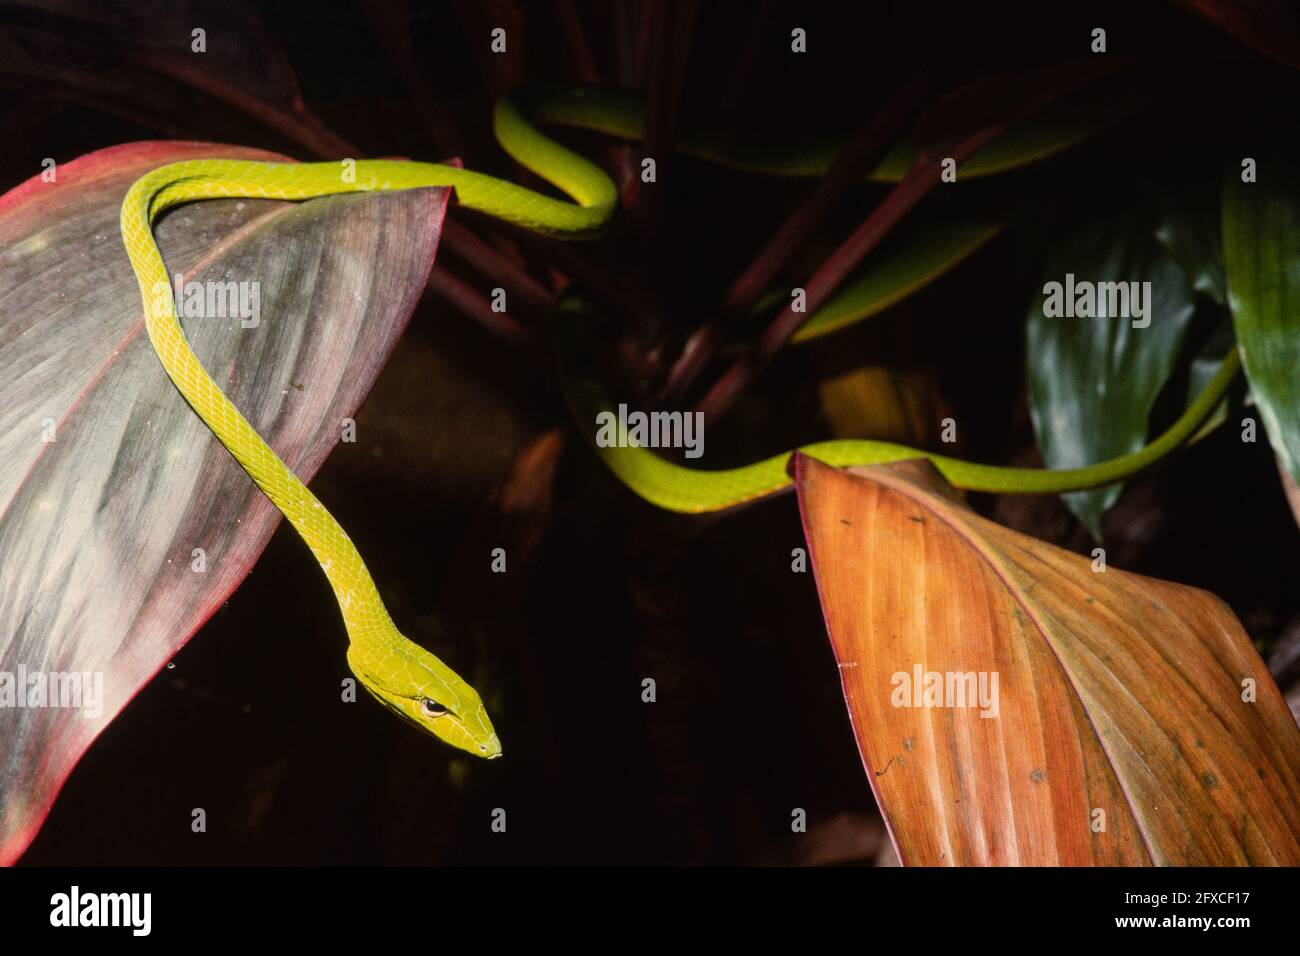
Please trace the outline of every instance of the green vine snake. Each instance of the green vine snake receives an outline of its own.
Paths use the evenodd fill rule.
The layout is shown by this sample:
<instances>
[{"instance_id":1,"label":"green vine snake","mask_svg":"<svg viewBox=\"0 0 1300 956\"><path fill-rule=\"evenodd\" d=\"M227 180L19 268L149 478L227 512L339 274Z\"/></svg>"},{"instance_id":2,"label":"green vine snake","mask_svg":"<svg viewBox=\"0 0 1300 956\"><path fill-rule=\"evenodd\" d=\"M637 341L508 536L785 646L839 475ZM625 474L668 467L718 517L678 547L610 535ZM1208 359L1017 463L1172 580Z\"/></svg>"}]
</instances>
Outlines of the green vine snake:
<instances>
[{"instance_id":1,"label":"green vine snake","mask_svg":"<svg viewBox=\"0 0 1300 956\"><path fill-rule=\"evenodd\" d=\"M123 201L120 223L123 242L141 290L147 331L164 370L195 412L302 537L323 570L339 604L348 636L347 663L370 694L406 721L464 751L487 759L501 755L501 744L478 694L446 664L403 635L394 623L360 555L344 529L253 428L204 369L187 342L170 296L154 294L169 285L167 272L151 228L162 212L181 203L214 198L248 198L297 201L344 193L451 186L462 205L548 236L571 239L593 237L609 223L617 205L617 188L600 168L543 135L533 122L554 122L636 139L642 122L634 102L594 91L571 91L532 97L525 109L505 98L494 111L494 133L508 154L570 197L568 202L455 166L415 162L360 160L346 179L343 163L269 163L214 159L179 162L152 170L134 183ZM1238 367L1234 350L1206 389L1169 430L1139 452L1086 468L1066 471L993 467L965 462L894 444L869 441L830 441L806 446L804 452L837 466L876 464L926 456L955 487L996 492L1052 493L1106 484L1143 468L1188 439L1219 402ZM747 467L709 472L674 465L642 447L600 448L604 461L629 488L657 506L684 512L718 511L787 489L786 452ZM796 154L752 154L732 161L733 165L787 175L818 174L834 157L833 146L821 151L803 148ZM688 140L683 145L690 152L725 162L724 148L705 139ZM587 383L574 405L589 408L605 399ZM887 159L873 174L876 179L897 178L899 161Z\"/></svg>"}]
</instances>

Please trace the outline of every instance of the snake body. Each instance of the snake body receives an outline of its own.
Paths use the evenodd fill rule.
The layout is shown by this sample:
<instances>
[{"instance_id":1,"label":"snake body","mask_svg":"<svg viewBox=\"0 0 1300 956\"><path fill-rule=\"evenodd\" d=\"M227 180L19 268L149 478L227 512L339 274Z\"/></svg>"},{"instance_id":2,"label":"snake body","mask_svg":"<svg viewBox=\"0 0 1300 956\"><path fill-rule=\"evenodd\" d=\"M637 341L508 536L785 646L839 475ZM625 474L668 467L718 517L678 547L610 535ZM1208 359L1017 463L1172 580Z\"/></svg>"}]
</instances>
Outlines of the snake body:
<instances>
[{"instance_id":1,"label":"snake body","mask_svg":"<svg viewBox=\"0 0 1300 956\"><path fill-rule=\"evenodd\" d=\"M120 225L123 242L142 294L147 332L164 370L192 408L304 540L325 573L339 603L348 636L347 663L369 693L405 720L462 750L490 759L501 755L502 747L478 693L446 664L401 633L392 620L360 554L342 526L247 421L202 366L185 337L170 295L167 270L151 229L164 210L182 203L212 198L249 198L296 201L343 193L453 186L461 204L547 235L576 238L595 234L613 215L616 188L600 169L548 139L523 120L509 100L500 103L494 116L498 135L520 159L570 196L573 202L558 200L495 178L448 165L394 161L294 164L209 159L180 162L153 169L132 184L122 204Z\"/></svg>"},{"instance_id":2,"label":"snake body","mask_svg":"<svg viewBox=\"0 0 1300 956\"><path fill-rule=\"evenodd\" d=\"M141 291L148 335L164 369L190 406L307 543L337 597L348 636L347 662L367 690L385 706L420 729L468 753L488 758L500 756L502 746L477 692L441 660L403 635L393 622L359 552L341 525L253 428L203 368L185 338L170 295L167 271L151 230L163 211L181 203L214 198L246 198L300 201L334 194L434 187L454 187L459 204L551 237L573 239L591 237L605 227L614 213L618 190L600 168L544 136L532 119L599 130L630 138L639 138L644 118L632 102L581 89L531 99L523 109L510 99L501 100L494 114L494 132L506 153L568 195L571 201L556 199L499 179L450 165L380 160L293 164L210 159L180 162L153 169L133 184L123 202L120 222L123 241ZM1238 367L1233 351L1207 389L1169 431L1137 453L1087 468L1058 472L977 465L894 444L869 441L835 441L812 444L802 450L835 466L873 464L928 457L955 486L978 490L1039 493L1070 490L1108 483L1145 466L1187 439L1218 403ZM637 494L660 507L687 512L720 510L788 489L787 452L743 468L705 472L670 463L647 449L624 445L599 449L612 471ZM818 175L835 155L830 149L782 158L751 154L731 164L786 175ZM688 151L725 162L724 146L699 139L687 141ZM589 392L574 403L589 410L604 402L603 393ZM886 164L872 175L879 179L897 178L898 170Z\"/></svg>"}]
</instances>

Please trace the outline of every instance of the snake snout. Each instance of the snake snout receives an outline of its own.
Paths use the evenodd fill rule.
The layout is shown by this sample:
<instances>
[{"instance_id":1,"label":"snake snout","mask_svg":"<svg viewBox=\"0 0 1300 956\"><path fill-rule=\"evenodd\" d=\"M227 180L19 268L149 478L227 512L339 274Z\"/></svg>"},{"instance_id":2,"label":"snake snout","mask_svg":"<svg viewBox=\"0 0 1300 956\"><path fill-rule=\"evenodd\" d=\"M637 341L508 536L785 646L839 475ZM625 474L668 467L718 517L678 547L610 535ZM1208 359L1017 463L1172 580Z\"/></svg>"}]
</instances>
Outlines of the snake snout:
<instances>
[{"instance_id":1,"label":"snake snout","mask_svg":"<svg viewBox=\"0 0 1300 956\"><path fill-rule=\"evenodd\" d=\"M499 737L496 733L493 733L488 740L479 744L479 753L486 759L495 759L502 756L502 748Z\"/></svg>"}]
</instances>

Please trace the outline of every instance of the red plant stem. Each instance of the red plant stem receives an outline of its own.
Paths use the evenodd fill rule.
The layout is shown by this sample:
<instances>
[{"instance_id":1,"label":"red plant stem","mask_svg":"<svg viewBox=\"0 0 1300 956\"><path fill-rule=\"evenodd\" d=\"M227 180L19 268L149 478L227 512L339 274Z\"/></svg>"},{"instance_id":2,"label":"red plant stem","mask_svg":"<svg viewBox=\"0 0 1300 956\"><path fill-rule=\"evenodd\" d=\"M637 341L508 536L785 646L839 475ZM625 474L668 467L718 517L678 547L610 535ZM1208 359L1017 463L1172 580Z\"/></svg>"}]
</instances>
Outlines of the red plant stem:
<instances>
[{"instance_id":1,"label":"red plant stem","mask_svg":"<svg viewBox=\"0 0 1300 956\"><path fill-rule=\"evenodd\" d=\"M784 222L750 264L734 282L724 298L721 311L732 316L744 314L767 288L777 273L852 185L861 181L865 172L877 161L919 103L927 85L919 76L905 83L875 116L870 124L842 150L809 196Z\"/></svg>"},{"instance_id":2,"label":"red plant stem","mask_svg":"<svg viewBox=\"0 0 1300 956\"><path fill-rule=\"evenodd\" d=\"M942 157L931 157L925 152L920 152L911 170L894 188L884 202L876 208L814 274L805 286L805 310L795 312L793 300L762 334L753 348L737 360L706 394L696 409L709 416L720 416L728 409L738 394L744 390L844 279L879 242L939 181ZM946 154L960 164L1005 129L1006 122L984 127L959 143Z\"/></svg>"},{"instance_id":3,"label":"red plant stem","mask_svg":"<svg viewBox=\"0 0 1300 956\"><path fill-rule=\"evenodd\" d=\"M928 84L917 76L900 87L867 127L840 152L824 176L803 203L791 213L728 290L719 315L708 321L690 337L670 372L662 392L664 399L670 402L681 397L722 343L725 325L728 321L746 313L769 286L775 276L852 185L856 184L894 138L920 101Z\"/></svg>"},{"instance_id":4,"label":"red plant stem","mask_svg":"<svg viewBox=\"0 0 1300 956\"><path fill-rule=\"evenodd\" d=\"M629 64L629 86L640 87L644 85L653 27L653 18L657 4L656 0L642 0L636 30L631 43L632 58Z\"/></svg>"},{"instance_id":5,"label":"red plant stem","mask_svg":"<svg viewBox=\"0 0 1300 956\"><path fill-rule=\"evenodd\" d=\"M416 112L421 118L430 137L441 155L465 157L464 140L453 117L434 93L424 66L416 56L412 39L411 9L409 0L392 0L383 4L359 4L359 11L366 20L384 52L399 73L407 89Z\"/></svg>"},{"instance_id":6,"label":"red plant stem","mask_svg":"<svg viewBox=\"0 0 1300 956\"><path fill-rule=\"evenodd\" d=\"M359 156L357 147L331 131L306 111L293 114L273 106L233 84L217 79L204 71L187 63L140 54L128 54L127 59L147 66L173 79L180 81L230 104L255 120L284 135L307 150L324 159Z\"/></svg>"},{"instance_id":7,"label":"red plant stem","mask_svg":"<svg viewBox=\"0 0 1300 956\"><path fill-rule=\"evenodd\" d=\"M568 59L578 80L584 84L599 86L601 82L600 75L584 28L575 3L570 0L552 0L551 7L563 35L569 55Z\"/></svg>"},{"instance_id":8,"label":"red plant stem","mask_svg":"<svg viewBox=\"0 0 1300 956\"><path fill-rule=\"evenodd\" d=\"M510 296L532 309L547 311L553 303L553 294L516 263L482 239L467 226L448 216L444 222L443 240L450 251L481 275L500 282Z\"/></svg>"},{"instance_id":9,"label":"red plant stem","mask_svg":"<svg viewBox=\"0 0 1300 956\"><path fill-rule=\"evenodd\" d=\"M653 33L657 6L656 0L617 0L612 8L617 56L616 73L621 84L628 89L642 89L645 85L646 66ZM620 162L615 166L622 208L631 209L635 202L640 188L639 165L634 162L632 145L616 145Z\"/></svg>"},{"instance_id":10,"label":"red plant stem","mask_svg":"<svg viewBox=\"0 0 1300 956\"><path fill-rule=\"evenodd\" d=\"M763 40L768 35L771 28L770 21L776 0L759 0L749 14L749 29L741 48L740 54L733 65L731 77L720 101L724 112L734 109L741 101L750 84L751 73Z\"/></svg>"},{"instance_id":11,"label":"red plant stem","mask_svg":"<svg viewBox=\"0 0 1300 956\"><path fill-rule=\"evenodd\" d=\"M658 223L678 133L680 114L680 101L689 55L689 49L696 13L694 0L682 0L670 3L665 0L656 0L650 4L652 11L652 56L650 60L645 137L645 157L653 158L656 165L656 188L638 188L629 216L645 235L654 231Z\"/></svg>"},{"instance_id":12,"label":"red plant stem","mask_svg":"<svg viewBox=\"0 0 1300 956\"><path fill-rule=\"evenodd\" d=\"M656 311L649 305L650 297L626 278L612 275L609 270L593 262L573 245L556 242L515 227L507 227L507 232L516 239L522 247L544 257L550 265L581 286L586 294L615 314L624 317L642 337L647 337L648 331L658 320Z\"/></svg>"},{"instance_id":13,"label":"red plant stem","mask_svg":"<svg viewBox=\"0 0 1300 956\"><path fill-rule=\"evenodd\" d=\"M552 8L564 37L575 79L584 84L598 87L603 85L602 74L593 54L588 37L576 4L570 0L552 0ZM630 149L626 144L611 142L604 149L621 194L627 186L631 170Z\"/></svg>"},{"instance_id":14,"label":"red plant stem","mask_svg":"<svg viewBox=\"0 0 1300 956\"><path fill-rule=\"evenodd\" d=\"M522 9L514 0L457 0L454 6L467 35L484 39L471 45L485 80L490 102L494 102L511 90L521 85L527 73L527 54L528 46L525 34L526 23ZM486 39L491 29L500 27L506 31L506 51L504 55L490 52Z\"/></svg>"},{"instance_id":15,"label":"red plant stem","mask_svg":"<svg viewBox=\"0 0 1300 956\"><path fill-rule=\"evenodd\" d=\"M445 300L497 338L515 347L526 347L535 343L536 338L533 332L505 313L494 312L487 298L463 280L436 263L430 274L426 288Z\"/></svg>"}]
</instances>

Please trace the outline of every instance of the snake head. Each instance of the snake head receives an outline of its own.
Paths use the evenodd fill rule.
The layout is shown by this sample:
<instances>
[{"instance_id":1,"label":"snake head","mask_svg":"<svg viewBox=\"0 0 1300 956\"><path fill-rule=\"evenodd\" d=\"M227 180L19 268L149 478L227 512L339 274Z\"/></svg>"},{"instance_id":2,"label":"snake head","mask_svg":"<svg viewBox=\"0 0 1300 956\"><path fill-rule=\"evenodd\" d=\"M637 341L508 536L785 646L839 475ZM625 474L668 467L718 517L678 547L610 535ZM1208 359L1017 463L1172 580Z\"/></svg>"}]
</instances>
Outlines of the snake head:
<instances>
[{"instance_id":1,"label":"snake head","mask_svg":"<svg viewBox=\"0 0 1300 956\"><path fill-rule=\"evenodd\" d=\"M457 748L486 759L501 757L502 748L480 697L473 688L433 655L403 638L408 647L386 649L382 655L360 650L353 643L348 650L349 665L368 692L405 721Z\"/></svg>"}]
</instances>

